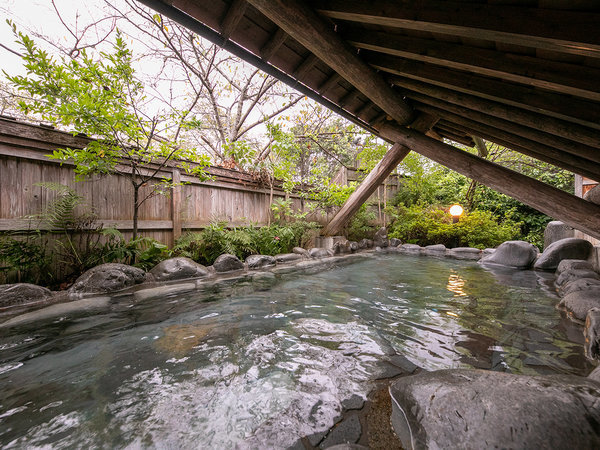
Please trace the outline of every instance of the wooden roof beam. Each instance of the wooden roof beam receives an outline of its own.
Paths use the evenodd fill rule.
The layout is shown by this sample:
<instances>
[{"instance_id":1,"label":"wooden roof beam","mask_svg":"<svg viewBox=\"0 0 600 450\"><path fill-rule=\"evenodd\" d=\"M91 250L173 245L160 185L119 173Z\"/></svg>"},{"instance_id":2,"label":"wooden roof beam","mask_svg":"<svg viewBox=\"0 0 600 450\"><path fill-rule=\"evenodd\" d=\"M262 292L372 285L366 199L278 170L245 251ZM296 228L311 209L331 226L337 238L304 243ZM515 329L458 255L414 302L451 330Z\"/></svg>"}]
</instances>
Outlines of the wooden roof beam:
<instances>
[{"instance_id":1,"label":"wooden roof beam","mask_svg":"<svg viewBox=\"0 0 600 450\"><path fill-rule=\"evenodd\" d=\"M434 99L482 113L487 115L526 126L548 134L558 136L588 146L600 148L600 130L593 129L562 120L540 114L502 103L455 91L409 78L392 76L389 81L398 86ZM419 100L425 101L425 97L420 97ZM459 110L452 108L455 112Z\"/></svg>"},{"instance_id":2,"label":"wooden roof beam","mask_svg":"<svg viewBox=\"0 0 600 450\"><path fill-rule=\"evenodd\" d=\"M419 93L415 93L411 91L406 91L407 97L415 101L426 104L459 116L484 124L486 124L513 134L518 137L522 137L546 145L550 146L562 151L598 162L600 163L600 148L596 148L575 142L556 136L549 134L534 128L521 125L517 123L494 117L484 113L460 106L448 103Z\"/></svg>"},{"instance_id":3,"label":"wooden roof beam","mask_svg":"<svg viewBox=\"0 0 600 450\"><path fill-rule=\"evenodd\" d=\"M592 67L547 60L526 55L512 54L488 49L432 40L353 28L343 32L344 38L358 48L433 64L486 76L490 76L545 89L564 94L573 95L594 100L600 100L600 69Z\"/></svg>"},{"instance_id":4,"label":"wooden roof beam","mask_svg":"<svg viewBox=\"0 0 600 450\"><path fill-rule=\"evenodd\" d=\"M596 238L600 238L600 206L587 201L546 184L481 158L475 155L435 140L413 130L386 123L381 126L380 131L381 135L472 179L500 192L510 196L540 211Z\"/></svg>"},{"instance_id":5,"label":"wooden roof beam","mask_svg":"<svg viewBox=\"0 0 600 450\"><path fill-rule=\"evenodd\" d=\"M421 111L431 114L435 114L442 118L467 129L469 132L474 132L480 136L504 146L520 151L516 147L523 149L527 149L527 155L544 161L573 172L596 179L600 177L600 162L592 160L565 152L548 145L541 144L535 141L516 135L501 128L496 127L488 123L484 123L471 120L459 115L451 113L443 109L417 103L416 108ZM599 155L594 158L597 160Z\"/></svg>"},{"instance_id":6,"label":"wooden roof beam","mask_svg":"<svg viewBox=\"0 0 600 450\"><path fill-rule=\"evenodd\" d=\"M334 19L444 34L466 38L480 39L598 58L600 54L600 35L598 31L600 15L597 11L584 11L558 10L503 4L477 3L442 0L400 1L395 2L380 0L311 0L310 4L322 15Z\"/></svg>"},{"instance_id":7,"label":"wooden roof beam","mask_svg":"<svg viewBox=\"0 0 600 450\"><path fill-rule=\"evenodd\" d=\"M327 23L302 1L298 0L248 0L252 5L271 20L278 26L333 69L397 121L401 124L409 123L413 115L412 109L391 87L382 77L357 56L356 52L340 38L331 25Z\"/></svg>"},{"instance_id":8,"label":"wooden roof beam","mask_svg":"<svg viewBox=\"0 0 600 450\"><path fill-rule=\"evenodd\" d=\"M264 44L260 51L260 55L263 60L269 61L272 57L284 43L287 38L287 34L280 28L277 28L276 32L272 35L270 39Z\"/></svg>"},{"instance_id":9,"label":"wooden roof beam","mask_svg":"<svg viewBox=\"0 0 600 450\"><path fill-rule=\"evenodd\" d=\"M542 114L596 128L600 127L600 110L595 102L587 101L577 97L568 96L538 89L493 78L486 77L393 56L376 53L364 50L361 54L365 60L377 69L393 74L425 82L456 91L540 113Z\"/></svg>"},{"instance_id":10,"label":"wooden roof beam","mask_svg":"<svg viewBox=\"0 0 600 450\"><path fill-rule=\"evenodd\" d=\"M225 16L221 22L221 34L225 41L229 39L243 17L247 7L247 4L245 0L234 0L227 12Z\"/></svg>"}]
</instances>

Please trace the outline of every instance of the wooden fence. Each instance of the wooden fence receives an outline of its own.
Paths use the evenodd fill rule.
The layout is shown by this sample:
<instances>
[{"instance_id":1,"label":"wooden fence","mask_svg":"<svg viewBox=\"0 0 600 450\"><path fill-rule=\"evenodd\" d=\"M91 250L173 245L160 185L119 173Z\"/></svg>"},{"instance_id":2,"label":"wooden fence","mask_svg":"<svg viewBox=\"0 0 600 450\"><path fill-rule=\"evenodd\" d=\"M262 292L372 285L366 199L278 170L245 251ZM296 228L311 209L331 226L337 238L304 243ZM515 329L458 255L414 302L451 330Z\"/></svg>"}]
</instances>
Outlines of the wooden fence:
<instances>
[{"instance_id":1,"label":"wooden fence","mask_svg":"<svg viewBox=\"0 0 600 450\"><path fill-rule=\"evenodd\" d=\"M72 164L58 162L45 157L55 149L63 147L82 148L90 141L87 137L76 136L44 126L28 124L0 116L0 232L25 230L31 225L26 216L38 214L55 198L56 193L42 187L39 183L60 183L71 187L84 198L98 217L98 223L104 226L117 228L127 237L131 236L133 209L133 189L127 177L122 175L96 177L76 183ZM141 235L148 236L169 245L184 231L200 230L210 223L216 221L224 221L230 226L253 223L259 226L268 224L271 212L271 200L290 198L294 210L303 210L304 204L299 194L288 195L277 185L272 189L256 180L251 174L212 166L206 170L215 178L209 181L200 181L196 178L182 174L176 167L166 167L157 174L157 178L169 177L186 183L173 189L170 196L157 195L146 201L140 208L138 226ZM396 193L398 185L397 179L390 177L371 199L380 222L385 222L381 212L388 199ZM356 178L356 172L351 170L340 174L339 185ZM326 224L336 211L332 210L325 215L313 215L310 219Z\"/></svg>"}]
</instances>

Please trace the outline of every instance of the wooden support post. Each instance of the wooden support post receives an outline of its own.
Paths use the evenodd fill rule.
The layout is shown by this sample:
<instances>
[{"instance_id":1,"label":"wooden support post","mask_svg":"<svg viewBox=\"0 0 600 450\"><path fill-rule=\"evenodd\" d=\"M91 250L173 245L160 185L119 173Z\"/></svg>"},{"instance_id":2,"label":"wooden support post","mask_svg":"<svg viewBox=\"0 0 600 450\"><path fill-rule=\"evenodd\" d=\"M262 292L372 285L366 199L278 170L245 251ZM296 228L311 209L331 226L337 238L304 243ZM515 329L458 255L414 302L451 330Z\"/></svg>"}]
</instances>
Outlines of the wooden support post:
<instances>
[{"instance_id":1,"label":"wooden support post","mask_svg":"<svg viewBox=\"0 0 600 450\"><path fill-rule=\"evenodd\" d=\"M172 181L175 185L172 189L172 221L173 227L172 231L173 235L173 242L181 236L182 232L181 198L182 194L181 192L182 188L181 184L181 174L179 169L173 168L172 177Z\"/></svg>"},{"instance_id":2,"label":"wooden support post","mask_svg":"<svg viewBox=\"0 0 600 450\"><path fill-rule=\"evenodd\" d=\"M600 206L582 199L546 184L483 159L477 156L432 139L419 132L389 124L383 124L380 129L380 134L384 137L409 148L441 164L489 187L514 198L540 211L596 238L600 238Z\"/></svg>"},{"instance_id":3,"label":"wooden support post","mask_svg":"<svg viewBox=\"0 0 600 450\"><path fill-rule=\"evenodd\" d=\"M350 219L358 210L363 203L368 199L379 186L391 173L410 151L410 149L400 144L394 144L381 160L363 181L325 228L323 234L328 236L337 234Z\"/></svg>"},{"instance_id":4,"label":"wooden support post","mask_svg":"<svg viewBox=\"0 0 600 450\"><path fill-rule=\"evenodd\" d=\"M298 0L248 0L252 5L301 44L343 77L397 121L401 124L406 124L412 119L413 113L412 109L390 86L385 80L362 60L350 46L343 41L330 24L317 15L314 10L302 1Z\"/></svg>"}]
</instances>

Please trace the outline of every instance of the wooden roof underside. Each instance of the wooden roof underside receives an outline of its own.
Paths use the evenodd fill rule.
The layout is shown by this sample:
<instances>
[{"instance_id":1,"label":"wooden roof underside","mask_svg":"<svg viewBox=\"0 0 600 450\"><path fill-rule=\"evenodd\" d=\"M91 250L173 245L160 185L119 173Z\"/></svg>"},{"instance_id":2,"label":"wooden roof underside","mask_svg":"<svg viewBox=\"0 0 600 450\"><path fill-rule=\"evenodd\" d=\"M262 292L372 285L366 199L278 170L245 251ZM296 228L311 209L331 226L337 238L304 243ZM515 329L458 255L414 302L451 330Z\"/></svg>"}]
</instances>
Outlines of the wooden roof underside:
<instances>
[{"instance_id":1,"label":"wooden roof underside","mask_svg":"<svg viewBox=\"0 0 600 450\"><path fill-rule=\"evenodd\" d=\"M248 62L274 68L289 77L288 82L377 135L381 123L394 120L407 127L422 112L439 119L428 135L434 137L443 137L468 146L475 146L473 137L483 138L595 180L600 180L600 5L594 0L415 0L409 1L311 0L302 2L294 0L141 0L146 4L183 23L179 11L188 15L201 27L212 29L220 44L235 43L248 53ZM302 35L297 31L284 30L262 12L274 5L282 8L288 4L300 5L305 13L291 19L301 25L323 27L322 42ZM326 53L315 57L315 48L323 50L331 40L341 41L348 58L359 77L354 78L334 65L341 52L335 52L333 64ZM399 115L390 114L386 97L378 101L361 80L361 72L372 83L381 81L399 106Z\"/></svg>"}]
</instances>

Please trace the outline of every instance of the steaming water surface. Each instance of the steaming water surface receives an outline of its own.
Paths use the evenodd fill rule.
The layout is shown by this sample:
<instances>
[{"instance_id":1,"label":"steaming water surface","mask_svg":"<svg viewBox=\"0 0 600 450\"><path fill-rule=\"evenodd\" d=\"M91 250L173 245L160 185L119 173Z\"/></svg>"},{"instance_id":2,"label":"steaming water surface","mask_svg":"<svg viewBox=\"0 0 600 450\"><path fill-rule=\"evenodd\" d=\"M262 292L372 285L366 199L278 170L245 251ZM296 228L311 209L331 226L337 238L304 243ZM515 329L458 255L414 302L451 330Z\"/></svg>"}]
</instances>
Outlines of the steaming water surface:
<instances>
[{"instance_id":1,"label":"steaming water surface","mask_svg":"<svg viewBox=\"0 0 600 450\"><path fill-rule=\"evenodd\" d=\"M396 352L426 370L473 367L527 374L563 373L586 375L591 369L582 354L580 328L561 318L555 306L559 299L546 288L548 277L531 271L487 270L474 263L400 255L385 255L311 275L288 276L269 290L254 292L244 285L219 293L197 292L187 296L156 299L135 303L128 297L114 299L110 312L77 319L64 317L39 326L0 331L0 446L7 448L43 446L68 447L285 448L305 436L328 430L342 411L342 402L357 396L366 398L374 380L389 375L389 360Z\"/></svg>"}]
</instances>

